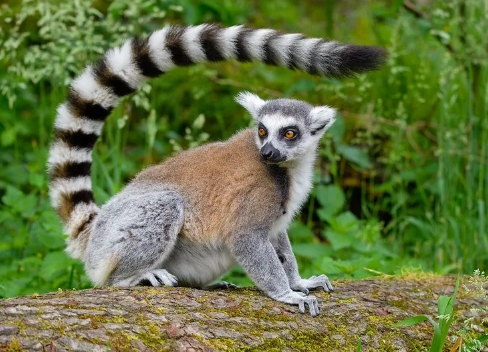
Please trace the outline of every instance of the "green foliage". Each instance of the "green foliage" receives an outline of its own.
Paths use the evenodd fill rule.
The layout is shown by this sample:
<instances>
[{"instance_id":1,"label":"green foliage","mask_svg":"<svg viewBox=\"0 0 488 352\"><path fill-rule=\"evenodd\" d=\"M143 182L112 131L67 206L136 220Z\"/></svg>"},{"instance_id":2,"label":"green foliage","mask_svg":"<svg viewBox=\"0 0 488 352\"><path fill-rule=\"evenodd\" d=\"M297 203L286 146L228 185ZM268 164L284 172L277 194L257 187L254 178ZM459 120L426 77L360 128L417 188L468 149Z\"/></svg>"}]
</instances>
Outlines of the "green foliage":
<instances>
[{"instance_id":1,"label":"green foliage","mask_svg":"<svg viewBox=\"0 0 488 352\"><path fill-rule=\"evenodd\" d=\"M421 315L404 319L400 322L393 325L393 327L407 327L426 321L430 322L434 329L433 339L429 351L432 352L442 352L444 346L447 340L447 335L454 320L454 315L453 311L459 284L459 279L458 277L453 294L449 296L440 295L438 299L438 316L439 321L437 322L429 316Z\"/></svg>"},{"instance_id":2,"label":"green foliage","mask_svg":"<svg viewBox=\"0 0 488 352\"><path fill-rule=\"evenodd\" d=\"M473 316L465 320L461 329L457 334L462 342L462 352L473 352L481 351L483 346L488 345L488 333L485 333L479 336L480 326L486 326L488 323L488 294L486 290L488 283L488 275L476 268L473 275L469 279L466 285L462 285L467 294L470 294L480 299L481 303L479 306L470 308Z\"/></svg>"},{"instance_id":3,"label":"green foliage","mask_svg":"<svg viewBox=\"0 0 488 352\"><path fill-rule=\"evenodd\" d=\"M1 180L7 180L11 177L17 187L7 184L1 200L3 204L0 214L1 231L0 236L0 257L1 261L0 270L0 297L7 297L50 291L58 287L88 287L88 282L84 276L82 266L76 261L68 257L63 251L65 246L60 230L59 221L50 208L45 193L46 186L44 177L39 177L39 171L32 173L25 167L11 167L0 170ZM23 189L37 189L39 193L24 193Z\"/></svg>"},{"instance_id":4,"label":"green foliage","mask_svg":"<svg viewBox=\"0 0 488 352\"><path fill-rule=\"evenodd\" d=\"M448 334L455 319L454 307L459 286L459 279L458 277L453 294L449 296L440 295L438 299L438 322L426 315L419 315L407 318L393 325L393 327L408 327L428 320L434 329L434 333L432 342L429 351L434 352L441 352L443 348L448 340ZM457 350L465 352L470 352L481 351L488 341L488 334L479 335L479 327L476 326L475 322L477 318L479 323L483 324L488 322L487 318L478 319L488 312L488 305L479 307L474 307L470 310L476 314L463 322L463 327L460 331L456 332L457 338L453 346L450 350L453 351ZM488 298L485 287L488 282L488 277L478 269L475 269L473 276L469 277L467 285L464 285L465 292L481 299L488 304ZM473 337L474 333L478 337Z\"/></svg>"},{"instance_id":5,"label":"green foliage","mask_svg":"<svg viewBox=\"0 0 488 352\"><path fill-rule=\"evenodd\" d=\"M0 6L0 182L0 298L66 288L90 286L79 263L64 255L64 238L59 222L49 204L45 166L56 106L65 99L67 83L101 53L133 35L144 35L169 23L193 24L209 21L230 25L242 23L321 37L326 35L340 41L386 46L391 58L383 70L343 81L308 76L303 73L256 64L218 63L177 69L144 86L142 90L125 100L110 116L94 154L92 179L97 202L102 203L124 186L137 171L176 152L212 140L225 139L251 122L248 116L232 99L240 90L251 90L266 99L285 96L337 107L341 115L322 143L311 198L289 231L303 276L325 273L333 277L359 278L384 273L393 274L412 267L441 273L456 272L467 273L488 264L488 87L488 27L486 2L475 0L432 1L416 15L402 7L402 1L363 1L352 7L346 2L332 1L322 8L313 1L278 0L257 2L174 0L93 0L60 1L8 0ZM241 269L235 268L225 279L241 285L250 284Z\"/></svg>"}]
</instances>

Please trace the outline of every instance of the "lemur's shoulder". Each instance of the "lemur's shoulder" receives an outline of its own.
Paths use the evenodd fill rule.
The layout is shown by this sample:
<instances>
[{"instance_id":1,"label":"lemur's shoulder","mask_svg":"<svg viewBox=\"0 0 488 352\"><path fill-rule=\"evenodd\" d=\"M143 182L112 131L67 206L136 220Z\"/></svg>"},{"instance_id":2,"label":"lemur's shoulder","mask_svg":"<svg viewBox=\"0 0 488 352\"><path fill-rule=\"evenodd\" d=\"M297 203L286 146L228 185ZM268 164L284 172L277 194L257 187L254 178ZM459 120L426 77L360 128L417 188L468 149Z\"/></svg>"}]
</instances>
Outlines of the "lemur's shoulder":
<instances>
[{"instance_id":1,"label":"lemur's shoulder","mask_svg":"<svg viewBox=\"0 0 488 352\"><path fill-rule=\"evenodd\" d=\"M174 188L185 197L189 209L199 217L204 229L204 233L211 234L225 233L237 224L238 220L253 218L257 224L270 222L270 220L279 216L282 204L286 201L287 193L287 184L286 175L276 172L275 166L267 165L260 161L259 152L254 141L253 130L246 129L238 133L225 142L210 143L206 145L179 153L159 164L145 169L133 180L133 184L142 183L159 184ZM215 209L224 210L217 213Z\"/></svg>"},{"instance_id":2,"label":"lemur's shoulder","mask_svg":"<svg viewBox=\"0 0 488 352\"><path fill-rule=\"evenodd\" d=\"M146 168L137 175L133 182L138 183L153 182L183 186L188 183L195 184L197 178L202 179L206 177L205 183L220 183L225 179L233 178L251 168L255 170L260 169L259 152L253 140L253 133L249 128L238 133L226 141L209 143L199 147L188 150L182 151L156 165Z\"/></svg>"}]
</instances>

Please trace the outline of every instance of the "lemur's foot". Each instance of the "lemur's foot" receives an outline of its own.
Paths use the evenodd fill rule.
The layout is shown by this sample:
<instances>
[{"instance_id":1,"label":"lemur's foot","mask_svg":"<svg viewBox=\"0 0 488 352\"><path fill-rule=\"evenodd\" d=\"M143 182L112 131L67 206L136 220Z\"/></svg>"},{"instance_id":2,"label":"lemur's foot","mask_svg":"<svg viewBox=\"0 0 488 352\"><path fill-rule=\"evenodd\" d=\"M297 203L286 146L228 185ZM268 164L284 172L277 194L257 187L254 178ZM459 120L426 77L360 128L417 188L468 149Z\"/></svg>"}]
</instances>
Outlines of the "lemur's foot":
<instances>
[{"instance_id":1,"label":"lemur's foot","mask_svg":"<svg viewBox=\"0 0 488 352\"><path fill-rule=\"evenodd\" d=\"M313 296L308 296L302 293L298 292L291 291L283 297L276 298L277 300L289 304L298 305L299 311L301 313L305 313L306 309L305 305L307 305L311 316L317 316L320 312L320 311L317 299Z\"/></svg>"},{"instance_id":2,"label":"lemur's foot","mask_svg":"<svg viewBox=\"0 0 488 352\"><path fill-rule=\"evenodd\" d=\"M139 285L145 280L149 281L150 285L155 287L160 286L177 286L177 278L164 269L155 269L145 273L141 278Z\"/></svg>"},{"instance_id":3,"label":"lemur's foot","mask_svg":"<svg viewBox=\"0 0 488 352\"><path fill-rule=\"evenodd\" d=\"M153 269L141 275L141 274L134 275L128 278L121 281L115 283L114 286L155 286L153 287L162 286L176 286L178 281L176 277L164 269Z\"/></svg>"},{"instance_id":4,"label":"lemur's foot","mask_svg":"<svg viewBox=\"0 0 488 352\"><path fill-rule=\"evenodd\" d=\"M321 287L323 288L325 292L330 292L334 290L334 289L327 276L325 275L321 275L319 276L313 276L308 279L302 279L295 283L290 285L291 289L295 291L299 291L308 294L310 289Z\"/></svg>"},{"instance_id":5,"label":"lemur's foot","mask_svg":"<svg viewBox=\"0 0 488 352\"><path fill-rule=\"evenodd\" d=\"M203 288L209 290L228 289L235 289L240 288L236 285L232 284L225 281L223 281L205 287Z\"/></svg>"}]
</instances>

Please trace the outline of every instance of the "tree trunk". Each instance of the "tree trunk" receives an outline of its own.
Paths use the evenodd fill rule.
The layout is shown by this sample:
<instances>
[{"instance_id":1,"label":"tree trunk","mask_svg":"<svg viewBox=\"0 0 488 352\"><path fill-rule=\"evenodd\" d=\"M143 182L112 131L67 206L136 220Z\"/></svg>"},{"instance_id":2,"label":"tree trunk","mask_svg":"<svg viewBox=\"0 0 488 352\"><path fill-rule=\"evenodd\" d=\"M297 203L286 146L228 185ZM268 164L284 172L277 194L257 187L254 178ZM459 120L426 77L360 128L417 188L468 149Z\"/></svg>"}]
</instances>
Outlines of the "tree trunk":
<instances>
[{"instance_id":1,"label":"tree trunk","mask_svg":"<svg viewBox=\"0 0 488 352\"><path fill-rule=\"evenodd\" d=\"M254 288L213 291L166 287L156 288L146 287L93 289L80 291L61 291L54 293L0 300L0 351L18 351L22 350L45 351L151 351L156 350L179 351L204 351L227 350L260 351L354 351L361 340L361 351L404 351L427 350L434 331L427 322L407 328L392 328L391 325L407 317L419 314L431 315L436 321L438 295L452 295L456 278L423 275L394 278L385 277L358 281L336 281L334 293L314 292L321 306L321 314L314 318L307 314L298 314L298 308L271 300ZM458 325L470 314L469 309L481 305L480 301L463 294L461 288L456 305Z\"/></svg>"}]
</instances>

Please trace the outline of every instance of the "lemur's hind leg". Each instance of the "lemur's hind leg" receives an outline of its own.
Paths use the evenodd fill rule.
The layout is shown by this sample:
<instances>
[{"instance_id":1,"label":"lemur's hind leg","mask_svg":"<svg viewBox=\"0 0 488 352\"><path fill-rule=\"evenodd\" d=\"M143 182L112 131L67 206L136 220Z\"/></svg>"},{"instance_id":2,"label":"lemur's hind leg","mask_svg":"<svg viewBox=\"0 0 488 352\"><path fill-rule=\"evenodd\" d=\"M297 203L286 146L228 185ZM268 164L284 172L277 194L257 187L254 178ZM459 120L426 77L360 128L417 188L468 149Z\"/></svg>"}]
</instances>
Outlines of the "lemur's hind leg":
<instances>
[{"instance_id":1,"label":"lemur's hind leg","mask_svg":"<svg viewBox=\"0 0 488 352\"><path fill-rule=\"evenodd\" d=\"M86 263L87 271L94 280L106 285L123 286L145 285L156 286L175 286L178 278L162 268L162 264L173 249L184 220L184 200L176 191L161 190L141 191L140 189L136 192L128 188L119 194L102 208L95 224L89 245L88 256Z\"/></svg>"}]
</instances>

